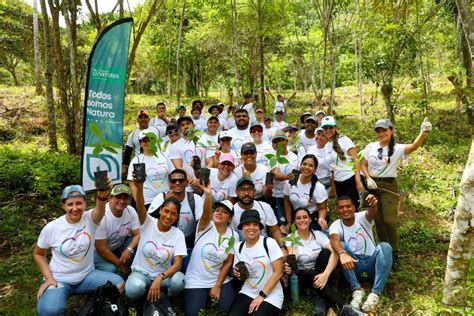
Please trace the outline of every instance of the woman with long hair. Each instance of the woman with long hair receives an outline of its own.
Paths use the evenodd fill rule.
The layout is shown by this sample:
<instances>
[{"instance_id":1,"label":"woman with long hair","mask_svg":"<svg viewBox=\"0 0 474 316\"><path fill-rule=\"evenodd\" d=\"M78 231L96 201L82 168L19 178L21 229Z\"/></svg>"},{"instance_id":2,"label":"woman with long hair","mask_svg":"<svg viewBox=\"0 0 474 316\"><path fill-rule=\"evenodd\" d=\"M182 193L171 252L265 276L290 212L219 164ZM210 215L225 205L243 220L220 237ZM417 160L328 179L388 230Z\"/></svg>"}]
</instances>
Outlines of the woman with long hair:
<instances>
[{"instance_id":1,"label":"woman with long hair","mask_svg":"<svg viewBox=\"0 0 474 316\"><path fill-rule=\"evenodd\" d=\"M380 241L389 242L393 250L393 262L392 269L397 270L399 266L399 257L398 206L399 202L398 187L396 179L399 162L421 146L432 129L431 124L426 117L422 124L420 133L413 143L409 144L399 144L395 142L394 135L394 127L390 120L386 119L381 119L376 122L374 128L378 141L368 144L364 150L364 157L361 164L361 170L366 178L368 190L375 194L379 202L377 215L375 219L377 234Z\"/></svg>"}]
</instances>

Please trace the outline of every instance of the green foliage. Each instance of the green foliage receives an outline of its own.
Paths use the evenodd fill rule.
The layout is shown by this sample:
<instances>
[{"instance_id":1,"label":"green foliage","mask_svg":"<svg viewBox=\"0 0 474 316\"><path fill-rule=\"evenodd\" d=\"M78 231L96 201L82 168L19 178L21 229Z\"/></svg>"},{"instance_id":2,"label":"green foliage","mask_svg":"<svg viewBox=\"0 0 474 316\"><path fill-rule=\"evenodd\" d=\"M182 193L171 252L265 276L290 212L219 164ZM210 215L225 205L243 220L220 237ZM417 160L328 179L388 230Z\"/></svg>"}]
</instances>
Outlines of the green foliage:
<instances>
[{"instance_id":1,"label":"green foliage","mask_svg":"<svg viewBox=\"0 0 474 316\"><path fill-rule=\"evenodd\" d=\"M296 225L293 223L291 226L291 233L287 236L282 238L283 241L287 241L290 242L291 247L294 247L298 245L300 246L304 246L303 245L301 241L302 238L295 233L297 232Z\"/></svg>"},{"instance_id":2,"label":"green foliage","mask_svg":"<svg viewBox=\"0 0 474 316\"><path fill-rule=\"evenodd\" d=\"M20 194L36 194L45 197L57 196L63 187L67 185L79 182L80 162L80 157L57 153L43 152L38 150L32 151L20 150L14 149L9 146L2 146L0 149L0 163L3 167L0 170L0 195L5 196L14 196Z\"/></svg>"},{"instance_id":3,"label":"green foliage","mask_svg":"<svg viewBox=\"0 0 474 316\"><path fill-rule=\"evenodd\" d=\"M281 142L279 142L277 146L277 149L275 154L270 154L272 153L266 154L265 153L265 157L268 159L269 163L270 170L271 170L275 167L277 163L282 164L287 164L289 163L286 157L282 156L283 148L283 143Z\"/></svg>"},{"instance_id":4,"label":"green foliage","mask_svg":"<svg viewBox=\"0 0 474 316\"><path fill-rule=\"evenodd\" d=\"M226 239L228 241L227 246L225 249L225 253L227 254L233 249L235 242L235 238L234 236L228 237L230 238L226 237L223 238L222 235L219 234L218 241L218 247L220 248L223 244Z\"/></svg>"},{"instance_id":5,"label":"green foliage","mask_svg":"<svg viewBox=\"0 0 474 316\"><path fill-rule=\"evenodd\" d=\"M94 147L93 154L94 155L98 155L104 150L106 150L112 153L117 154L119 153L115 150L121 148L121 146L112 142L108 141L102 134L102 132L98 125L92 122L91 122L89 126L92 133L100 140L100 144L98 143L94 143L90 146Z\"/></svg>"}]
</instances>

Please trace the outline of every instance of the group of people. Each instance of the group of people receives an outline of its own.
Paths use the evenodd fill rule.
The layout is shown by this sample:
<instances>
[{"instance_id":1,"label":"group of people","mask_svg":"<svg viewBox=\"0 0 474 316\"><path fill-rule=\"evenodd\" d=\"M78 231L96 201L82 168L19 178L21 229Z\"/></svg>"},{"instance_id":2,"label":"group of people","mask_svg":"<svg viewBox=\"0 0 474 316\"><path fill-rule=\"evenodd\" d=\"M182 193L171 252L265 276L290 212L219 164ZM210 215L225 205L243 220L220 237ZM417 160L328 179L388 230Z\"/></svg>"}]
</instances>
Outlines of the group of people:
<instances>
[{"instance_id":1,"label":"group of people","mask_svg":"<svg viewBox=\"0 0 474 316\"><path fill-rule=\"evenodd\" d=\"M96 207L88 211L83 187L76 185L67 186L62 193L62 207L67 213L43 227L34 250L34 258L45 280L37 293L39 315L62 315L69 295L93 293L96 288L110 280L139 309L146 300L155 301L162 297L172 297L184 291L184 310L186 315L197 315L213 300L219 310L230 315L277 315L283 306L288 275L297 274L299 281L299 290L314 289L316 315L324 315L329 305L344 315L358 315L376 310L390 271L399 268L397 167L400 161L421 146L432 127L427 118L422 122L419 136L410 144L395 143L393 124L387 119L380 119L373 125L377 140L364 148L361 156L350 138L340 134L335 118L322 112L301 114L302 129L286 123L286 101L280 94L275 101L274 118L267 116L251 102L251 94L246 94L243 106L225 108L223 103L209 106L209 118L203 112L204 103L198 99L191 104L191 116L186 116L186 105L178 105L176 117L170 118L163 102L156 105L157 116L152 119L145 108L137 113L138 127L129 134L125 147L123 163L124 182L96 193ZM347 303L333 286L333 272L339 265L351 289L353 298ZM336 198L337 219L332 222L327 200ZM360 283L363 276L374 282L367 296ZM138 164L145 164L146 177L140 180L134 168ZM288 256L296 256L296 267L289 264ZM372 229L374 223L380 243L376 243ZM53 253L48 263L48 248ZM209 178L201 177L207 170ZM290 242L298 236L299 243Z\"/></svg>"}]
</instances>

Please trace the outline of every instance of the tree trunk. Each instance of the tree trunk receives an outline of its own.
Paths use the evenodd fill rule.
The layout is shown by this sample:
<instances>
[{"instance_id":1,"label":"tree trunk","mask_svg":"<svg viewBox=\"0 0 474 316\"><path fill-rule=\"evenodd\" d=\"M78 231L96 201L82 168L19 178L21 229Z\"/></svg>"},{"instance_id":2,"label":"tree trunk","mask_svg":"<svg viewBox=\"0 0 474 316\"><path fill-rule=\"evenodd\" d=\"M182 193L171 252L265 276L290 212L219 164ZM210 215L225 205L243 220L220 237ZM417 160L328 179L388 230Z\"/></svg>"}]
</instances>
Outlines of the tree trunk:
<instances>
[{"instance_id":1,"label":"tree trunk","mask_svg":"<svg viewBox=\"0 0 474 316\"><path fill-rule=\"evenodd\" d=\"M392 122L394 125L395 120L394 116L392 102L391 103L391 98L393 91L393 87L391 79L390 81L384 82L382 83L381 88L381 92L383 96L387 112L388 117Z\"/></svg>"},{"instance_id":2,"label":"tree trunk","mask_svg":"<svg viewBox=\"0 0 474 316\"><path fill-rule=\"evenodd\" d=\"M239 68L238 57L238 44L237 21L237 15L236 0L231 0L232 23L232 54L234 59L233 64L234 62L235 74L235 88L237 99L241 98L240 97L240 85L241 77Z\"/></svg>"},{"instance_id":3,"label":"tree trunk","mask_svg":"<svg viewBox=\"0 0 474 316\"><path fill-rule=\"evenodd\" d=\"M39 34L38 17L37 4L37 0L33 0L33 31L34 53L35 76L35 92L38 96L42 94L41 71L41 67L39 43Z\"/></svg>"},{"instance_id":4,"label":"tree trunk","mask_svg":"<svg viewBox=\"0 0 474 316\"><path fill-rule=\"evenodd\" d=\"M79 154L82 149L81 142L81 126L82 124L80 106L80 94L81 90L78 81L78 74L77 67L78 63L77 56L76 23L77 7L75 0L67 0L63 2L62 11L66 26L69 51L70 66L72 93L71 97L72 103L72 112L74 127L75 154Z\"/></svg>"},{"instance_id":5,"label":"tree trunk","mask_svg":"<svg viewBox=\"0 0 474 316\"><path fill-rule=\"evenodd\" d=\"M119 15L120 19L124 18L124 11L123 0L118 0L119 8Z\"/></svg>"},{"instance_id":6,"label":"tree trunk","mask_svg":"<svg viewBox=\"0 0 474 316\"><path fill-rule=\"evenodd\" d=\"M330 115L333 115L334 110L335 90L336 83L337 69L337 56L336 37L334 28L333 26L331 30L330 47L330 52L331 74L331 85L330 98L329 111Z\"/></svg>"},{"instance_id":7,"label":"tree trunk","mask_svg":"<svg viewBox=\"0 0 474 316\"><path fill-rule=\"evenodd\" d=\"M184 20L185 11L186 7L186 0L183 0L183 2L178 33L178 41L176 55L176 88L177 104L180 104L180 100L181 94L179 82L180 68L180 51L182 40L182 32Z\"/></svg>"},{"instance_id":8,"label":"tree trunk","mask_svg":"<svg viewBox=\"0 0 474 316\"><path fill-rule=\"evenodd\" d=\"M55 120L55 106L53 90L53 79L52 62L51 58L52 54L51 39L50 35L49 20L47 12L45 0L40 0L41 9L43 13L43 30L45 53L44 61L45 63L45 75L46 101L47 105L48 125L48 139L49 147L51 151L57 151L56 121Z\"/></svg>"},{"instance_id":9,"label":"tree trunk","mask_svg":"<svg viewBox=\"0 0 474 316\"><path fill-rule=\"evenodd\" d=\"M358 31L354 32L355 41L354 39L355 57L355 66L357 82L358 86L359 103L361 119L362 123L365 117L364 112L363 90L362 81L362 39L363 29L362 31L363 25L363 14L360 13L360 0L357 0L357 7L358 27Z\"/></svg>"}]
</instances>

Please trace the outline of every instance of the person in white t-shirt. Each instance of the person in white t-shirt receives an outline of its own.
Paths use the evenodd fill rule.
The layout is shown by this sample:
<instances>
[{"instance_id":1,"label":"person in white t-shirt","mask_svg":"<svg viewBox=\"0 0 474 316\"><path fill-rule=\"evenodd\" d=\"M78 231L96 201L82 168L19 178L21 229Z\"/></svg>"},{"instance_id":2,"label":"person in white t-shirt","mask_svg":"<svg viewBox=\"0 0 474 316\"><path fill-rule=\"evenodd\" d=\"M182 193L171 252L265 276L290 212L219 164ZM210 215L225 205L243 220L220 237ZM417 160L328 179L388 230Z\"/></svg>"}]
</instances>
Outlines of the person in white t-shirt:
<instances>
[{"instance_id":1,"label":"person in white t-shirt","mask_svg":"<svg viewBox=\"0 0 474 316\"><path fill-rule=\"evenodd\" d=\"M194 250L191 255L190 264L186 272L184 298L185 303L184 307L186 316L198 316L201 310L206 308L210 299L217 300L217 307L220 312L227 313L235 297L235 291L229 275L233 262L233 245L239 241L239 236L229 225L232 219L233 214L232 210L233 206L229 199L216 203L214 213L212 213L211 182L207 188L203 188L205 196L204 212L198 223L198 227L196 233L196 242L194 246Z\"/></svg>"},{"instance_id":2,"label":"person in white t-shirt","mask_svg":"<svg viewBox=\"0 0 474 316\"><path fill-rule=\"evenodd\" d=\"M223 112L223 107L219 106L219 104L215 105L213 105L209 107L208 111L211 115L211 117L215 117L218 121L219 125L218 126L218 132L220 132L222 130L226 120L225 119L221 117L221 115ZM207 122L209 123L209 122L210 117Z\"/></svg>"},{"instance_id":3,"label":"person in white t-shirt","mask_svg":"<svg viewBox=\"0 0 474 316\"><path fill-rule=\"evenodd\" d=\"M364 157L361 164L361 169L366 179L368 189L377 196L379 209L375 220L378 236L380 241L389 242L393 249L393 269L397 270L399 266L399 257L398 206L399 202L397 178L397 168L400 161L419 148L432 130L432 126L426 117L422 124L420 133L413 143L409 144L399 144L395 143L393 125L389 119L381 119L376 122L374 129L379 141L368 144L364 150Z\"/></svg>"},{"instance_id":4,"label":"person in white t-shirt","mask_svg":"<svg viewBox=\"0 0 474 316\"><path fill-rule=\"evenodd\" d=\"M313 155L309 154L303 157L299 170L301 171L295 186L287 182L284 189L284 198L285 212L288 223L285 228L287 232L291 226L292 210L299 208L308 208L312 218L311 229L316 230L324 231L328 228L329 215L327 210L328 196L324 187L317 179L315 173L318 163L318 159Z\"/></svg>"},{"instance_id":5,"label":"person in white t-shirt","mask_svg":"<svg viewBox=\"0 0 474 316\"><path fill-rule=\"evenodd\" d=\"M362 183L360 171L360 164L358 158L358 152L356 147L350 138L346 136L340 136L336 126L336 121L332 116L327 116L322 119L321 127L329 141L325 146L326 150L326 160L333 172L334 181L337 197L345 195L350 196L353 200L357 210L359 206L359 192L366 191Z\"/></svg>"},{"instance_id":6,"label":"person in white t-shirt","mask_svg":"<svg viewBox=\"0 0 474 316\"><path fill-rule=\"evenodd\" d=\"M341 315L363 315L350 305L346 305L343 299L337 292L334 287L331 276L338 262L338 256L333 250L327 236L322 231L311 230L311 214L307 208L299 208L295 210L294 223L296 227L293 237L300 237L299 244L293 245L291 241L286 241L289 254L284 264L284 271L288 276L294 272L297 273L300 293L307 288L316 290L316 302L313 315L326 315L326 304L334 305L341 313ZM292 266L295 261L296 267Z\"/></svg>"},{"instance_id":7,"label":"person in white t-shirt","mask_svg":"<svg viewBox=\"0 0 474 316\"><path fill-rule=\"evenodd\" d=\"M219 146L216 148L215 155L216 164L219 160L220 155L229 153L230 154L234 157L234 163L236 167L240 165L241 163L241 159L240 152L237 151L232 149L231 146L232 138L229 132L230 131L223 131L219 133L218 142Z\"/></svg>"},{"instance_id":8,"label":"person in white t-shirt","mask_svg":"<svg viewBox=\"0 0 474 316\"><path fill-rule=\"evenodd\" d=\"M253 102L252 101L252 95L249 93L245 93L244 97L244 101L242 106L239 108L246 110L248 114L250 124L256 121L255 110L255 106Z\"/></svg>"},{"instance_id":9,"label":"person in white t-shirt","mask_svg":"<svg viewBox=\"0 0 474 316\"><path fill-rule=\"evenodd\" d=\"M206 116L203 110L204 106L204 103L200 100L193 100L191 108L191 111L196 108L199 108L201 113L200 116L202 120L206 121Z\"/></svg>"},{"instance_id":10,"label":"person in white t-shirt","mask_svg":"<svg viewBox=\"0 0 474 316\"><path fill-rule=\"evenodd\" d=\"M231 145L231 149L238 151L240 151L243 144L247 142L251 142L252 140L249 129L250 125L248 112L244 109L237 109L234 116L235 118L235 125L232 129L228 130L228 135L232 138Z\"/></svg>"},{"instance_id":11,"label":"person in white t-shirt","mask_svg":"<svg viewBox=\"0 0 474 316\"><path fill-rule=\"evenodd\" d=\"M164 140L161 144L162 152L169 158L171 145L178 141L180 138L179 126L175 123L170 123L166 128L166 138L162 139Z\"/></svg>"},{"instance_id":12,"label":"person in white t-shirt","mask_svg":"<svg viewBox=\"0 0 474 316\"><path fill-rule=\"evenodd\" d=\"M288 124L283 118L283 111L279 110L276 112L275 113L275 120L272 125L276 130L277 131L281 130L287 126L288 126Z\"/></svg>"},{"instance_id":13,"label":"person in white t-shirt","mask_svg":"<svg viewBox=\"0 0 474 316\"><path fill-rule=\"evenodd\" d=\"M169 158L163 154L159 148L156 148L156 156L152 151L150 146L151 142L150 137L155 136L147 130L143 130L140 134L139 138L142 151L142 153L132 159L132 164L145 163L146 177L144 183L144 190L145 204L147 208L155 197L161 193L170 191L169 190L168 174L174 169L174 167ZM133 168L129 168L128 173L127 180L131 181L133 178ZM133 182L130 183L130 188L132 192L136 189Z\"/></svg>"},{"instance_id":14,"label":"person in white t-shirt","mask_svg":"<svg viewBox=\"0 0 474 316\"><path fill-rule=\"evenodd\" d=\"M92 294L99 287L110 281L122 292L124 285L124 280L116 274L104 271L94 270L93 254L94 248L93 244L97 229L104 215L106 202L112 186L109 178L107 189L97 192L95 209L85 211L87 207L84 189L79 185L70 185L64 189L61 196L62 206L66 214L50 222L42 229L37 242L34 247L33 258L43 277L44 281L41 285L36 295L37 303L37 312L39 316L62 315L69 297L74 294ZM48 263L47 254L50 247L52 256Z\"/></svg>"},{"instance_id":15,"label":"person in white t-shirt","mask_svg":"<svg viewBox=\"0 0 474 316\"><path fill-rule=\"evenodd\" d=\"M304 148L306 150L311 146L316 145L315 136L315 131L317 127L318 124L317 119L315 116L310 116L305 119L304 128L305 126L305 128L299 132L298 137L299 135L300 143Z\"/></svg>"},{"instance_id":16,"label":"person in white t-shirt","mask_svg":"<svg viewBox=\"0 0 474 316\"><path fill-rule=\"evenodd\" d=\"M186 106L183 104L179 104L181 105L177 105L176 108L177 115L175 117L176 122L180 117L182 117L186 116Z\"/></svg>"},{"instance_id":17,"label":"person in white t-shirt","mask_svg":"<svg viewBox=\"0 0 474 316\"><path fill-rule=\"evenodd\" d=\"M157 116L153 118L150 122L150 125L158 127L166 127L170 122L170 118L166 116L166 106L164 102L159 102L156 106L156 108Z\"/></svg>"},{"instance_id":18,"label":"person in white t-shirt","mask_svg":"<svg viewBox=\"0 0 474 316\"><path fill-rule=\"evenodd\" d=\"M324 185L329 196L334 196L334 187L331 180L332 175L331 172L331 168L326 160L326 151L325 146L328 142L328 139L325 135L322 128L317 128L315 135L316 145L308 147L306 151L302 151L298 153L298 160L301 161L302 157L307 154L312 154L316 156L318 160L318 164L316 172L317 177L319 182Z\"/></svg>"},{"instance_id":19,"label":"person in white t-shirt","mask_svg":"<svg viewBox=\"0 0 474 316\"><path fill-rule=\"evenodd\" d=\"M275 113L278 111L283 111L284 115L284 120L286 120L286 107L289 101L295 97L296 96L296 92L295 92L287 99L286 99L280 94L279 93L275 99L274 95L271 92L269 88L267 86L267 93L270 95L274 102L275 103L274 112Z\"/></svg>"},{"instance_id":20,"label":"person in white t-shirt","mask_svg":"<svg viewBox=\"0 0 474 316\"><path fill-rule=\"evenodd\" d=\"M211 151L215 151L216 147L218 144L218 134L220 127L219 119L215 116L211 116L207 121L207 127L206 132L202 133L198 143L204 145L206 149Z\"/></svg>"},{"instance_id":21,"label":"person in white t-shirt","mask_svg":"<svg viewBox=\"0 0 474 316\"><path fill-rule=\"evenodd\" d=\"M201 109L198 107L196 107L191 110L192 119L194 124L194 128L199 131L204 132L207 130L207 122L206 118L201 116Z\"/></svg>"},{"instance_id":22,"label":"person in white t-shirt","mask_svg":"<svg viewBox=\"0 0 474 316\"><path fill-rule=\"evenodd\" d=\"M271 191L274 184L265 184L266 175L269 170L266 166L256 163L257 151L255 144L249 142L242 145L241 150L242 164L235 169L234 171L239 178L246 177L250 177L253 181L255 185L256 192L255 199L259 200L263 200L268 199L271 195Z\"/></svg>"},{"instance_id":23,"label":"person in white t-shirt","mask_svg":"<svg viewBox=\"0 0 474 316\"><path fill-rule=\"evenodd\" d=\"M263 127L260 123L256 122L251 125L250 130L250 134L256 147L257 152L256 163L264 166L268 167L268 160L265 155L273 153L273 149L269 141L263 141Z\"/></svg>"},{"instance_id":24,"label":"person in white t-shirt","mask_svg":"<svg viewBox=\"0 0 474 316\"><path fill-rule=\"evenodd\" d=\"M229 316L254 315L278 315L282 307L284 298L283 291L280 281L283 274L283 254L277 242L272 238L260 236L260 231L265 228L261 221L258 211L254 210L249 210L244 212L240 218L239 230L241 228L246 240L235 244L234 249L234 276L244 282L244 283L239 293L233 303L228 314ZM242 279L244 267L248 272L248 279Z\"/></svg>"},{"instance_id":25,"label":"person in white t-shirt","mask_svg":"<svg viewBox=\"0 0 474 316\"><path fill-rule=\"evenodd\" d=\"M374 195L370 194L365 199L369 206L367 211L355 213L356 208L350 196L345 196L338 197L336 206L339 219L332 223L329 230L331 245L334 251L339 255L339 259L343 269L343 273L350 285L352 292L352 300L350 304L355 308L360 310L360 306L365 295L365 292L360 283L362 274L366 274L369 280L374 282L371 292L362 306L363 311L369 313L376 313L377 306L379 302L379 297L382 293L390 272L392 264L392 247L387 242L382 242L376 245L372 230L377 211L376 207L378 201Z\"/></svg>"},{"instance_id":26,"label":"person in white t-shirt","mask_svg":"<svg viewBox=\"0 0 474 316\"><path fill-rule=\"evenodd\" d=\"M237 109L236 106L232 105L229 105L228 110L227 109L228 114L223 127L223 130L229 130L235 127L235 113Z\"/></svg>"},{"instance_id":27,"label":"person in white t-shirt","mask_svg":"<svg viewBox=\"0 0 474 316\"><path fill-rule=\"evenodd\" d=\"M143 189L143 182L138 182L134 176L134 184L136 190L132 191L136 204L140 226L140 240L135 257L131 266L132 272L128 278L125 285L125 293L128 298L133 301L139 301L145 297L152 302L158 300L161 296L162 289L168 298L176 295L184 290L184 275L180 270L183 259L187 254L184 233L175 226L180 214L180 202L173 198L169 198L164 201L159 211L159 219L154 218L148 214L144 204Z\"/></svg>"},{"instance_id":28,"label":"person in white t-shirt","mask_svg":"<svg viewBox=\"0 0 474 316\"><path fill-rule=\"evenodd\" d=\"M233 172L235 167L235 161L233 155L229 153L224 153L220 155L218 167L210 169L210 179L212 186L212 194L213 204L225 200L229 200L233 203L235 203L237 195L236 194L236 184L239 179L237 175Z\"/></svg>"},{"instance_id":29,"label":"person in white t-shirt","mask_svg":"<svg viewBox=\"0 0 474 316\"><path fill-rule=\"evenodd\" d=\"M110 196L109 201L106 206L106 211L101 223L96 232L94 260L95 268L103 271L116 272L118 269L126 275L130 273L130 265L140 238L138 216L135 209L129 205L131 194L129 187L124 184L116 184L112 190Z\"/></svg>"},{"instance_id":30,"label":"person in white t-shirt","mask_svg":"<svg viewBox=\"0 0 474 316\"><path fill-rule=\"evenodd\" d=\"M126 179L131 158L132 158L132 153L136 156L140 154L141 150L140 142L139 140L140 132L145 129L155 134L157 139L165 137L166 127L162 126L158 127L150 125L150 117L148 113L144 108L138 111L137 119L139 127L134 129L131 133L128 134L127 139L125 146L125 150L123 155L122 168L122 179Z\"/></svg>"},{"instance_id":31,"label":"person in white t-shirt","mask_svg":"<svg viewBox=\"0 0 474 316\"><path fill-rule=\"evenodd\" d=\"M263 135L262 139L265 141L266 141L270 142L273 134L274 134L276 130L273 126L272 128L272 121L271 117L267 115L267 116L264 117L263 122Z\"/></svg>"}]
</instances>

